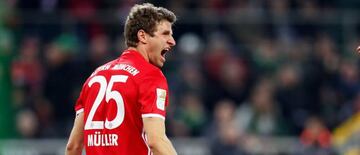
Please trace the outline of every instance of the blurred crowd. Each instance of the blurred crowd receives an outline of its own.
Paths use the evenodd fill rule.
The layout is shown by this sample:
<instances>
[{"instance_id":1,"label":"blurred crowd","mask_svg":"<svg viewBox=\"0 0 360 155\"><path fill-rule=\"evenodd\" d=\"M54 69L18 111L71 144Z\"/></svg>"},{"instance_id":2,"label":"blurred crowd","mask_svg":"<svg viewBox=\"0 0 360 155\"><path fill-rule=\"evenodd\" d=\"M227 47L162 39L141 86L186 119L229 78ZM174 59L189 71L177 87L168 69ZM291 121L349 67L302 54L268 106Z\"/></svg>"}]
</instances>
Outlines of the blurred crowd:
<instances>
[{"instance_id":1,"label":"blurred crowd","mask_svg":"<svg viewBox=\"0 0 360 155\"><path fill-rule=\"evenodd\" d=\"M168 80L171 93L170 106L167 115L167 132L172 137L203 137L207 138L213 154L247 154L246 148L260 144L262 138L287 136L298 137L305 154L317 147L317 154L331 154L335 152L334 147L349 154L359 153L360 138L360 69L359 56L354 52L360 40L360 2L353 0L232 0L225 1L217 0L172 0L170 1L148 1L174 11L180 20L174 25L174 34L177 45L168 56L163 71ZM66 138L70 132L75 114L73 106L78 96L83 83L96 67L118 57L125 48L123 36L123 24L130 7L134 4L144 2L139 0L2 0L0 4L0 103L1 120L7 122L9 130L2 136L8 138Z\"/></svg>"}]
</instances>

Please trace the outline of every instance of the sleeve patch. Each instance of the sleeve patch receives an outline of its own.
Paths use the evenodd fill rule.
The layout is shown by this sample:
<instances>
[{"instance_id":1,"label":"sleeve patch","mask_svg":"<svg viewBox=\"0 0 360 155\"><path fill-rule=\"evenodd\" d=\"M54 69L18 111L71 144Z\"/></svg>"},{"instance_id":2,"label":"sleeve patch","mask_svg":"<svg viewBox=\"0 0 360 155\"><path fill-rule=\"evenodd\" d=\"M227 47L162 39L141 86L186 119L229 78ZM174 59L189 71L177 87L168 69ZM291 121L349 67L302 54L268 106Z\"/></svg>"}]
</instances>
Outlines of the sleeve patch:
<instances>
[{"instance_id":1,"label":"sleeve patch","mask_svg":"<svg viewBox=\"0 0 360 155\"><path fill-rule=\"evenodd\" d=\"M161 110L165 110L166 93L166 90L158 88L156 88L156 92L157 96L156 101L157 108Z\"/></svg>"}]
</instances>

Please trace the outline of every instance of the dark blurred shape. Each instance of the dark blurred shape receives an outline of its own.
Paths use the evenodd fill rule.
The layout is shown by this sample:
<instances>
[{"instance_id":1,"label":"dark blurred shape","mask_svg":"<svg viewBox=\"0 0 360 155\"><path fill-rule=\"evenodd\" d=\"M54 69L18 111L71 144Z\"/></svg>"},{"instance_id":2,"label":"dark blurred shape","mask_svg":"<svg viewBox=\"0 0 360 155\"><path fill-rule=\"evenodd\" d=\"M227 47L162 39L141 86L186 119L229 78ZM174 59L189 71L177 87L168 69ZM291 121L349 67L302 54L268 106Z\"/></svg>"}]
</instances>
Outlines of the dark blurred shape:
<instances>
[{"instance_id":1,"label":"dark blurred shape","mask_svg":"<svg viewBox=\"0 0 360 155\"><path fill-rule=\"evenodd\" d=\"M206 136L209 140L210 145L211 149L211 153L214 155L218 155L226 153L232 155L238 154L240 155L244 154L240 145L239 144L241 140L241 133L239 133L234 121L235 108L235 104L232 100L224 99L216 103L215 110L213 114L213 119L209 127L206 132Z\"/></svg>"},{"instance_id":2,"label":"dark blurred shape","mask_svg":"<svg viewBox=\"0 0 360 155\"><path fill-rule=\"evenodd\" d=\"M40 60L40 46L39 40L37 37L33 36L27 36L29 37L25 37L20 48L20 53L18 57L13 60L12 65L12 80L13 84L17 87L21 87L27 89L29 94L36 95L34 94L39 93L40 90L39 90L42 85L43 77L44 74L43 67Z\"/></svg>"},{"instance_id":3,"label":"dark blurred shape","mask_svg":"<svg viewBox=\"0 0 360 155\"><path fill-rule=\"evenodd\" d=\"M46 75L44 81L44 91L43 89L45 100L47 101L52 105L54 109L55 115L54 121L58 122L57 124L58 136L65 136L71 125L70 120L72 120L74 115L73 110L73 105L75 101L74 92L76 88L81 86L79 79L81 77L77 71L78 67L76 63L74 63L73 58L76 51L76 38L70 34L63 34L54 42L49 44L45 51L46 55Z\"/></svg>"},{"instance_id":4,"label":"dark blurred shape","mask_svg":"<svg viewBox=\"0 0 360 155\"><path fill-rule=\"evenodd\" d=\"M279 101L279 105L282 113L287 122L291 123L293 130L294 128L295 133L299 133L303 127L305 120L309 116L311 107L312 106L309 100L306 95L306 92L303 86L300 71L298 67L294 65L287 64L283 66L278 70L277 77L278 88L277 89L277 100Z\"/></svg>"},{"instance_id":5,"label":"dark blurred shape","mask_svg":"<svg viewBox=\"0 0 360 155\"><path fill-rule=\"evenodd\" d=\"M203 130L204 130L207 119L206 111L204 107L204 104L200 97L200 96L195 93L188 93L183 96L179 97L181 98L179 106L176 110L174 114L174 120L177 124L181 123L183 125L182 128L182 134L180 134L178 130L180 130L176 124L174 128L171 129L175 130L174 135L175 137L177 133L179 137L182 136L197 137L201 135L202 135Z\"/></svg>"},{"instance_id":6,"label":"dark blurred shape","mask_svg":"<svg viewBox=\"0 0 360 155\"><path fill-rule=\"evenodd\" d=\"M37 118L35 114L32 110L26 109L28 110L23 110L18 113L16 117L16 121L17 129L19 133L21 138L35 138L38 136L39 126Z\"/></svg>"},{"instance_id":7,"label":"dark blurred shape","mask_svg":"<svg viewBox=\"0 0 360 155\"><path fill-rule=\"evenodd\" d=\"M282 136L291 134L289 127L282 114L275 99L275 88L271 79L260 79L251 92L249 100L244 103L237 109L235 118L239 128L241 132L245 132L243 133L250 136Z\"/></svg>"}]
</instances>

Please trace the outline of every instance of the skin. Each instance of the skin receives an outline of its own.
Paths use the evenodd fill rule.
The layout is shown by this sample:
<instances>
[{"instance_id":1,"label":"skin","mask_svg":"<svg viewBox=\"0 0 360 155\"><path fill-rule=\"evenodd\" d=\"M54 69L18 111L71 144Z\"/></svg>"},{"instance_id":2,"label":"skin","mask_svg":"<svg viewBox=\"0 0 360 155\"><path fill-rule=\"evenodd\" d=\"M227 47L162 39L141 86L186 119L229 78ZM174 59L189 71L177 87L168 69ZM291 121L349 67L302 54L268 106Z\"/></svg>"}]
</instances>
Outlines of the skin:
<instances>
[{"instance_id":1,"label":"skin","mask_svg":"<svg viewBox=\"0 0 360 155\"><path fill-rule=\"evenodd\" d=\"M65 153L65 155L79 155L82 153L83 145L83 138L84 118L84 113L81 113L77 115L75 119L73 128L70 135L66 148Z\"/></svg>"},{"instance_id":2,"label":"skin","mask_svg":"<svg viewBox=\"0 0 360 155\"><path fill-rule=\"evenodd\" d=\"M133 49L139 52L143 56L145 60L157 67L161 68L166 60L164 53L162 53L164 49L168 49L170 52L171 47L175 46L176 43L172 35L172 24L169 22L164 20L159 22L154 33L154 36L148 35L145 31L141 30L137 33L139 41L138 46L135 48L130 47L129 49ZM172 144L166 135L165 130L165 120L155 117L151 117L147 118L143 118L144 129L147 136L147 142L150 148L154 155L173 155L177 154Z\"/></svg>"},{"instance_id":3,"label":"skin","mask_svg":"<svg viewBox=\"0 0 360 155\"><path fill-rule=\"evenodd\" d=\"M165 55L176 43L172 35L172 24L166 20L159 22L154 33L154 37L142 30L139 30L137 34L139 41L138 46L129 48L137 51L143 56L145 60L157 67L161 68L166 60ZM155 117L147 117L143 118L144 130L147 136L147 142L150 148L154 155L175 155L177 154L172 144L166 135L165 130L165 120L161 118ZM75 119L73 128L70 135L66 148L65 155L81 155L83 147L83 142L84 116L81 112ZM168 50L164 55L163 51L166 49Z\"/></svg>"},{"instance_id":4,"label":"skin","mask_svg":"<svg viewBox=\"0 0 360 155\"><path fill-rule=\"evenodd\" d=\"M359 54L360 52L360 46L358 46L356 50Z\"/></svg>"},{"instance_id":5,"label":"skin","mask_svg":"<svg viewBox=\"0 0 360 155\"><path fill-rule=\"evenodd\" d=\"M143 118L144 129L147 136L147 142L151 150L154 155L175 155L177 154L172 144L168 138L165 133L165 120L155 117L150 117L146 118Z\"/></svg>"},{"instance_id":6,"label":"skin","mask_svg":"<svg viewBox=\"0 0 360 155\"><path fill-rule=\"evenodd\" d=\"M152 36L144 31L145 30L139 30L137 34L139 41L137 48L131 47L129 49L137 50L145 59L147 61L156 66L160 68L163 67L164 63L166 59L164 55L162 55L162 51L166 49L170 50L171 48L172 47L176 45L176 43L172 35L172 25L170 22L163 20L157 25L156 30L154 33L154 36Z\"/></svg>"}]
</instances>

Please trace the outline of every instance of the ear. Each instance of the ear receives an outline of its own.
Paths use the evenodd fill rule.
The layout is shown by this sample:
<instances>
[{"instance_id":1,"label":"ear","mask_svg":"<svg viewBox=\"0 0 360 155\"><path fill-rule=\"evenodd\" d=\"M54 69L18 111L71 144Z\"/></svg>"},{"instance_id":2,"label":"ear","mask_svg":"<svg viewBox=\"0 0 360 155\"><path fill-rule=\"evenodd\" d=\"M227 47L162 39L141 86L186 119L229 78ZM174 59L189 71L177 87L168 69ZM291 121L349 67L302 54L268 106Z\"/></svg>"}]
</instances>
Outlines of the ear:
<instances>
[{"instance_id":1,"label":"ear","mask_svg":"<svg viewBox=\"0 0 360 155\"><path fill-rule=\"evenodd\" d=\"M140 42L144 44L148 43L147 42L148 37L145 31L141 29L137 32L137 36L139 41Z\"/></svg>"}]
</instances>

